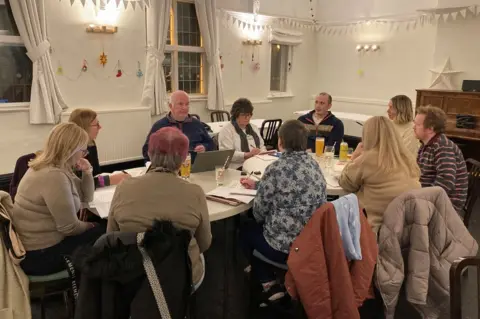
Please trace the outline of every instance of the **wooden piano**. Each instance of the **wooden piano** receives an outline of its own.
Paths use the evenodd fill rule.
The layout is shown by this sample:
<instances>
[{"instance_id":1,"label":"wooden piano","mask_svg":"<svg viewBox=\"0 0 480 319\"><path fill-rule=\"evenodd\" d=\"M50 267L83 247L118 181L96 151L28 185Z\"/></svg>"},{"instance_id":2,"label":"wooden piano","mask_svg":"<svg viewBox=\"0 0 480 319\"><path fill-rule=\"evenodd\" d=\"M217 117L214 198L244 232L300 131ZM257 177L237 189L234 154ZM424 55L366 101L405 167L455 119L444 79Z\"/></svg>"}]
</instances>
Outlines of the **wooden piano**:
<instances>
[{"instance_id":1,"label":"wooden piano","mask_svg":"<svg viewBox=\"0 0 480 319\"><path fill-rule=\"evenodd\" d=\"M442 108L447 113L447 122L446 135L457 143L462 150L465 158L473 157L478 160L480 157L480 152L474 150L480 146L480 92L472 92L454 91L427 89L418 89L417 94L416 107L430 105ZM472 129L460 128L456 127L456 114L470 115L475 117L476 126Z\"/></svg>"}]
</instances>

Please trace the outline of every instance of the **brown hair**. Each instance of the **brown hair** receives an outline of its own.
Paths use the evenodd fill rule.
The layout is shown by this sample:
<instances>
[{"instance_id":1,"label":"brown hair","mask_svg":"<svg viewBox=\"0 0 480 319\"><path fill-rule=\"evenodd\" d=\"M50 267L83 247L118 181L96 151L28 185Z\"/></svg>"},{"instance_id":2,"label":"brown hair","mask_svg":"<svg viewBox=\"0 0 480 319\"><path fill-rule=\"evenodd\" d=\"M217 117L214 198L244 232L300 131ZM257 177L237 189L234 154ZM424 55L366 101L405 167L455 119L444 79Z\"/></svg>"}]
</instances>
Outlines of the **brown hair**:
<instances>
[{"instance_id":1,"label":"brown hair","mask_svg":"<svg viewBox=\"0 0 480 319\"><path fill-rule=\"evenodd\" d=\"M97 118L97 114L94 110L85 108L77 108L70 114L69 121L76 124L86 131L89 134L91 123ZM90 143L94 143L94 141L90 141Z\"/></svg>"},{"instance_id":2,"label":"brown hair","mask_svg":"<svg viewBox=\"0 0 480 319\"><path fill-rule=\"evenodd\" d=\"M328 96L328 103L329 105L332 104L332 96L329 94L325 92L322 92L317 95L319 96Z\"/></svg>"},{"instance_id":3,"label":"brown hair","mask_svg":"<svg viewBox=\"0 0 480 319\"><path fill-rule=\"evenodd\" d=\"M412 102L410 98L408 96L404 95L396 95L391 99L392 105L395 110L397 114L394 120L395 124L404 124L411 123L413 120L413 111Z\"/></svg>"},{"instance_id":4,"label":"brown hair","mask_svg":"<svg viewBox=\"0 0 480 319\"><path fill-rule=\"evenodd\" d=\"M308 131L303 123L297 120L289 120L282 125L279 130L279 137L281 141L283 148L287 151L306 151L307 147Z\"/></svg>"},{"instance_id":5,"label":"brown hair","mask_svg":"<svg viewBox=\"0 0 480 319\"><path fill-rule=\"evenodd\" d=\"M445 112L440 108L433 106L430 105L426 106L421 106L416 109L417 114L421 114L425 115L423 126L424 128L428 128L432 129L435 133L440 134L445 132L446 128L447 117Z\"/></svg>"}]
</instances>

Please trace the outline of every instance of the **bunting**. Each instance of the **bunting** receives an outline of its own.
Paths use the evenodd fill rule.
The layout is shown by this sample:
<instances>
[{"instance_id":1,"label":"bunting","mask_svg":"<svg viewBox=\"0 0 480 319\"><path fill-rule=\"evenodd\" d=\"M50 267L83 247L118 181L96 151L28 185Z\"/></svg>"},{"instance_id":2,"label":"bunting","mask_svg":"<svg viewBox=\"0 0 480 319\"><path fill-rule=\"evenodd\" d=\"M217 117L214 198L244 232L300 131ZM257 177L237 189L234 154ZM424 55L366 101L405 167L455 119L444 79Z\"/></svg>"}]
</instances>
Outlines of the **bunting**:
<instances>
[{"instance_id":1,"label":"bunting","mask_svg":"<svg viewBox=\"0 0 480 319\"><path fill-rule=\"evenodd\" d=\"M130 3L130 6L134 11L138 6L141 10L145 7L149 7L150 5L150 1L155 1L153 0L104 0L102 1L106 4L113 2L116 4L117 8L121 6L122 2L125 10L126 10ZM71 5L72 5L77 2L84 6L88 3L91 2L94 6L98 5L96 4L102 0L63 0L65 1L69 1Z\"/></svg>"}]
</instances>

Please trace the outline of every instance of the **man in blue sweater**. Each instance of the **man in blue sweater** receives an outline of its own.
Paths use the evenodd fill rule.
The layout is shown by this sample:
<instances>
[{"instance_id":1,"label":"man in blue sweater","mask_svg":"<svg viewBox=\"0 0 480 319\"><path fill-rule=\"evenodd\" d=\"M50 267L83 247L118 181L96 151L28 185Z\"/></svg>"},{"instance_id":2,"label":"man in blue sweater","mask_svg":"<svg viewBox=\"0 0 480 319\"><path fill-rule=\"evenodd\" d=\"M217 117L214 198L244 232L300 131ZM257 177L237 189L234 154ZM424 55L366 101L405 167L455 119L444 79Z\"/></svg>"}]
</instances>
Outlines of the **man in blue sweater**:
<instances>
[{"instance_id":1,"label":"man in blue sweater","mask_svg":"<svg viewBox=\"0 0 480 319\"><path fill-rule=\"evenodd\" d=\"M335 143L335 151L338 155L339 150L344 134L344 127L343 122L334 116L330 111L332 104L332 98L330 94L326 93L320 93L315 100L315 106L314 110L298 118L298 120L307 125L309 132L307 148L315 152L315 141L316 137L325 137L325 146L333 146Z\"/></svg>"},{"instance_id":2,"label":"man in blue sweater","mask_svg":"<svg viewBox=\"0 0 480 319\"><path fill-rule=\"evenodd\" d=\"M174 126L180 129L189 139L190 144L189 149L190 153L197 153L214 150L215 144L202 123L197 119L189 115L189 104L190 100L187 93L179 90L172 93L169 104L170 112L165 117L154 123L147 137L142 149L143 156L145 161L149 161L148 150L148 144L150 135L164 127Z\"/></svg>"}]
</instances>

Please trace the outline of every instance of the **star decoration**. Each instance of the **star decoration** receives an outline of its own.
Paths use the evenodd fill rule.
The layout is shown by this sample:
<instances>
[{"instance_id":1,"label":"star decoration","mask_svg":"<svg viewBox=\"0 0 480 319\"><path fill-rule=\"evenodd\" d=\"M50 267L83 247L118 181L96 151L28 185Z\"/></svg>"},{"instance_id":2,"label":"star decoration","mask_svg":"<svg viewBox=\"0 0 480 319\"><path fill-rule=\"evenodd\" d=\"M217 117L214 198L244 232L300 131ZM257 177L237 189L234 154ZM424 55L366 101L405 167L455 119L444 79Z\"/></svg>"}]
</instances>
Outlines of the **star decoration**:
<instances>
[{"instance_id":1,"label":"star decoration","mask_svg":"<svg viewBox=\"0 0 480 319\"><path fill-rule=\"evenodd\" d=\"M451 77L457 74L462 73L462 71L453 70L451 67L450 58L447 58L447 59L443 67L438 69L430 69L429 71L433 73L434 78L430 86L430 88L439 87L437 88L453 90L454 88Z\"/></svg>"},{"instance_id":2,"label":"star decoration","mask_svg":"<svg viewBox=\"0 0 480 319\"><path fill-rule=\"evenodd\" d=\"M103 65L104 67L107 62L108 61L107 56L103 51L102 54L101 54L99 59L100 63L101 65L102 63L102 67Z\"/></svg>"}]
</instances>

